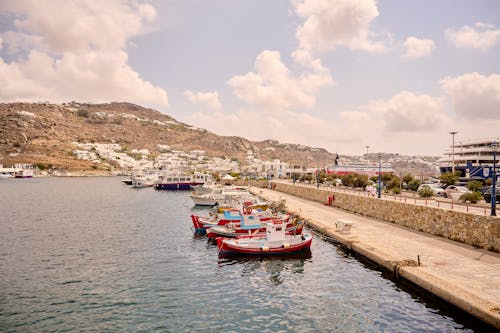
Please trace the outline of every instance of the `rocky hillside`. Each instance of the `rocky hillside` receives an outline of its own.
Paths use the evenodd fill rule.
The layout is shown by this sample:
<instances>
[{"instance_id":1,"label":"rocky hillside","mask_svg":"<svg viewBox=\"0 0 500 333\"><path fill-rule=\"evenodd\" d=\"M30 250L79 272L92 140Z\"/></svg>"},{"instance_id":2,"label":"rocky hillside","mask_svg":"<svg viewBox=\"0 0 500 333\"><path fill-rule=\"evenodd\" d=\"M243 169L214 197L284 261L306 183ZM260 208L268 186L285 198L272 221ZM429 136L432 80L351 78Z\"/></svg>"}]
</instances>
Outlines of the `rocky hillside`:
<instances>
[{"instance_id":1,"label":"rocky hillside","mask_svg":"<svg viewBox=\"0 0 500 333\"><path fill-rule=\"evenodd\" d=\"M248 150L253 151L255 157L264 160L278 159L295 164L317 165L317 161L332 161L335 156L324 149L291 144L284 144L270 140L257 142L238 137L228 137L216 135L204 129L196 128L178 121L157 111L128 103L88 104L72 102L60 105L45 103L0 103L0 164L7 165L15 163L41 163L68 170L80 170L91 167L90 162L76 159L72 152L75 148L74 142L118 143L126 150L145 148L152 150L158 144L168 145L176 150L204 150L210 156L227 156L244 161Z\"/></svg>"}]
</instances>

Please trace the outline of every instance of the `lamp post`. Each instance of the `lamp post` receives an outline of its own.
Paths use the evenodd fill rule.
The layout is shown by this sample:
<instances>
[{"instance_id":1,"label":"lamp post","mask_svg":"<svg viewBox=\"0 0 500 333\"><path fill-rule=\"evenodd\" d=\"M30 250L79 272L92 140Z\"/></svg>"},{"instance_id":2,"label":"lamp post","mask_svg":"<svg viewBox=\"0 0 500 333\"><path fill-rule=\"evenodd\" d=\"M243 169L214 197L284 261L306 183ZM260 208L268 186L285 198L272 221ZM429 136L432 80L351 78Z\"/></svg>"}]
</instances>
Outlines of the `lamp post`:
<instances>
[{"instance_id":1,"label":"lamp post","mask_svg":"<svg viewBox=\"0 0 500 333\"><path fill-rule=\"evenodd\" d=\"M378 154L379 164L378 181L378 198L381 198L381 155L380 153Z\"/></svg>"},{"instance_id":2,"label":"lamp post","mask_svg":"<svg viewBox=\"0 0 500 333\"><path fill-rule=\"evenodd\" d=\"M368 155L369 150L370 146L368 145L364 147L366 148L366 154Z\"/></svg>"},{"instance_id":3,"label":"lamp post","mask_svg":"<svg viewBox=\"0 0 500 333\"><path fill-rule=\"evenodd\" d=\"M496 216L496 154L498 146L498 145L495 139L492 144L493 156L493 162L492 183L491 204L491 216Z\"/></svg>"},{"instance_id":4,"label":"lamp post","mask_svg":"<svg viewBox=\"0 0 500 333\"><path fill-rule=\"evenodd\" d=\"M455 173L455 169L454 154L454 138L455 134L459 133L456 131L451 131L448 133L452 135L452 171L453 175Z\"/></svg>"}]
</instances>

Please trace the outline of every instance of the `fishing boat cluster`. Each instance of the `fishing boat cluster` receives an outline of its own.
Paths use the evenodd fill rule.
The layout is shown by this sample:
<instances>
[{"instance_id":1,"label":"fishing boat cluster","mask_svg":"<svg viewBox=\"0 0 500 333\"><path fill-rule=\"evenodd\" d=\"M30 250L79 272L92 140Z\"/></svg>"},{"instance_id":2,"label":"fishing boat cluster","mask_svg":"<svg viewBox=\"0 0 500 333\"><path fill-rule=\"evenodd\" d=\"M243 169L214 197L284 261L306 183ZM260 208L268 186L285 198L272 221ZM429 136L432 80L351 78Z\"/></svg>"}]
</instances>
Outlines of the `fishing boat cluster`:
<instances>
[{"instance_id":1,"label":"fishing boat cluster","mask_svg":"<svg viewBox=\"0 0 500 333\"><path fill-rule=\"evenodd\" d=\"M304 231L306 220L286 212L284 201L273 203L264 202L252 194L245 188L233 186L205 185L201 186L193 186L193 192L190 196L196 206L209 206L213 207L207 216L191 215L192 222L195 235L202 237L206 236L211 241L216 242L220 258L235 255L251 255L255 256L286 255L295 254L301 252L309 252L312 241L312 235Z\"/></svg>"},{"instance_id":2,"label":"fishing boat cluster","mask_svg":"<svg viewBox=\"0 0 500 333\"><path fill-rule=\"evenodd\" d=\"M275 255L286 255L309 252L312 241L312 235L304 231L306 220L286 212L284 201L270 203L262 201L256 196L252 195L247 187L230 186L212 183L208 174L195 173L190 175L181 176L177 175L166 175L162 176L150 175L137 176L122 181L134 188L153 187L158 190L192 190L190 197L195 206L212 207L207 216L191 215L194 233L198 237L206 237L211 241L217 244L219 256L244 255L264 256Z\"/></svg>"}]
</instances>

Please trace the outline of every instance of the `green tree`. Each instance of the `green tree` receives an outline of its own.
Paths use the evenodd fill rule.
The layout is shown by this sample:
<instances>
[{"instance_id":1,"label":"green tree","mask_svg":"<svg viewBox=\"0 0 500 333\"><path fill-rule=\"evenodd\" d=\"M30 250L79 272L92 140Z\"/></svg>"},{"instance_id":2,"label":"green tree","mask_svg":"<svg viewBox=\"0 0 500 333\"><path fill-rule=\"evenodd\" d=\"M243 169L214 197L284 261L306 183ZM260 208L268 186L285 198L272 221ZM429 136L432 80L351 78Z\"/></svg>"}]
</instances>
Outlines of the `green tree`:
<instances>
[{"instance_id":1,"label":"green tree","mask_svg":"<svg viewBox=\"0 0 500 333\"><path fill-rule=\"evenodd\" d=\"M426 198L431 197L435 194L434 193L430 188L425 187L418 191L418 194L422 197Z\"/></svg>"},{"instance_id":2,"label":"green tree","mask_svg":"<svg viewBox=\"0 0 500 333\"><path fill-rule=\"evenodd\" d=\"M459 170L454 172L456 173L448 172L441 174L439 178L443 184L444 183L447 187L449 185L453 185L458 181L460 174Z\"/></svg>"},{"instance_id":3,"label":"green tree","mask_svg":"<svg viewBox=\"0 0 500 333\"><path fill-rule=\"evenodd\" d=\"M407 175L403 176L402 181L407 184L409 184L413 179L414 181L414 177L410 174L405 174Z\"/></svg>"},{"instance_id":4,"label":"green tree","mask_svg":"<svg viewBox=\"0 0 500 333\"><path fill-rule=\"evenodd\" d=\"M412 191L417 191L419 186L420 186L421 183L419 179L415 179L411 180L408 184L409 189Z\"/></svg>"},{"instance_id":5,"label":"green tree","mask_svg":"<svg viewBox=\"0 0 500 333\"><path fill-rule=\"evenodd\" d=\"M391 189L398 188L398 190L400 189L401 181L399 177L397 176L393 176L393 177L387 184L387 188Z\"/></svg>"},{"instance_id":6,"label":"green tree","mask_svg":"<svg viewBox=\"0 0 500 333\"><path fill-rule=\"evenodd\" d=\"M469 181L466 186L470 191L479 192L481 192L482 187L482 183L480 181L476 180L471 180L473 181Z\"/></svg>"},{"instance_id":7,"label":"green tree","mask_svg":"<svg viewBox=\"0 0 500 333\"><path fill-rule=\"evenodd\" d=\"M396 177L392 172L390 173L382 173L381 178L381 180L385 183L387 183L391 181L394 177Z\"/></svg>"}]
</instances>

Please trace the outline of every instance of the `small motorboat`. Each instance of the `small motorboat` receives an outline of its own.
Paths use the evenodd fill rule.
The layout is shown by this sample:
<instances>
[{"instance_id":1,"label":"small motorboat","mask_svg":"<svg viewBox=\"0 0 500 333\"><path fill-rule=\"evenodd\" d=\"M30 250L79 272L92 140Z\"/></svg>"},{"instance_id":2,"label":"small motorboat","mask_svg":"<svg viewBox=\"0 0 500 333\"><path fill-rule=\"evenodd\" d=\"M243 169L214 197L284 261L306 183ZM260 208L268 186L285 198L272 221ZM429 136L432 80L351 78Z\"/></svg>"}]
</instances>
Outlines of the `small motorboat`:
<instances>
[{"instance_id":1,"label":"small motorboat","mask_svg":"<svg viewBox=\"0 0 500 333\"><path fill-rule=\"evenodd\" d=\"M237 225L230 223L224 225L207 228L207 237L213 239L219 237L234 238L247 235L265 235L267 223L271 222L275 224L285 224L285 232L290 233L298 234L302 233L303 226L305 225L305 220L300 220L296 217L290 221L289 216L284 219L277 217L271 218L267 218L263 221L259 220L257 216L249 221L255 221L249 223L245 218L240 225ZM251 219L254 216L250 216Z\"/></svg>"},{"instance_id":2,"label":"small motorboat","mask_svg":"<svg viewBox=\"0 0 500 333\"><path fill-rule=\"evenodd\" d=\"M126 178L128 179L124 179L120 180L125 184L128 185L132 185L132 179L130 178Z\"/></svg>"},{"instance_id":3,"label":"small motorboat","mask_svg":"<svg viewBox=\"0 0 500 333\"><path fill-rule=\"evenodd\" d=\"M269 222L266 225L266 231L265 235L253 236L242 236L235 238L224 238L220 237L216 239L218 248L219 256L240 255L254 255L258 256L281 255L291 254L309 250L312 242L312 235L307 233L297 234L291 234L286 232L286 225L283 223L278 224Z\"/></svg>"}]
</instances>

